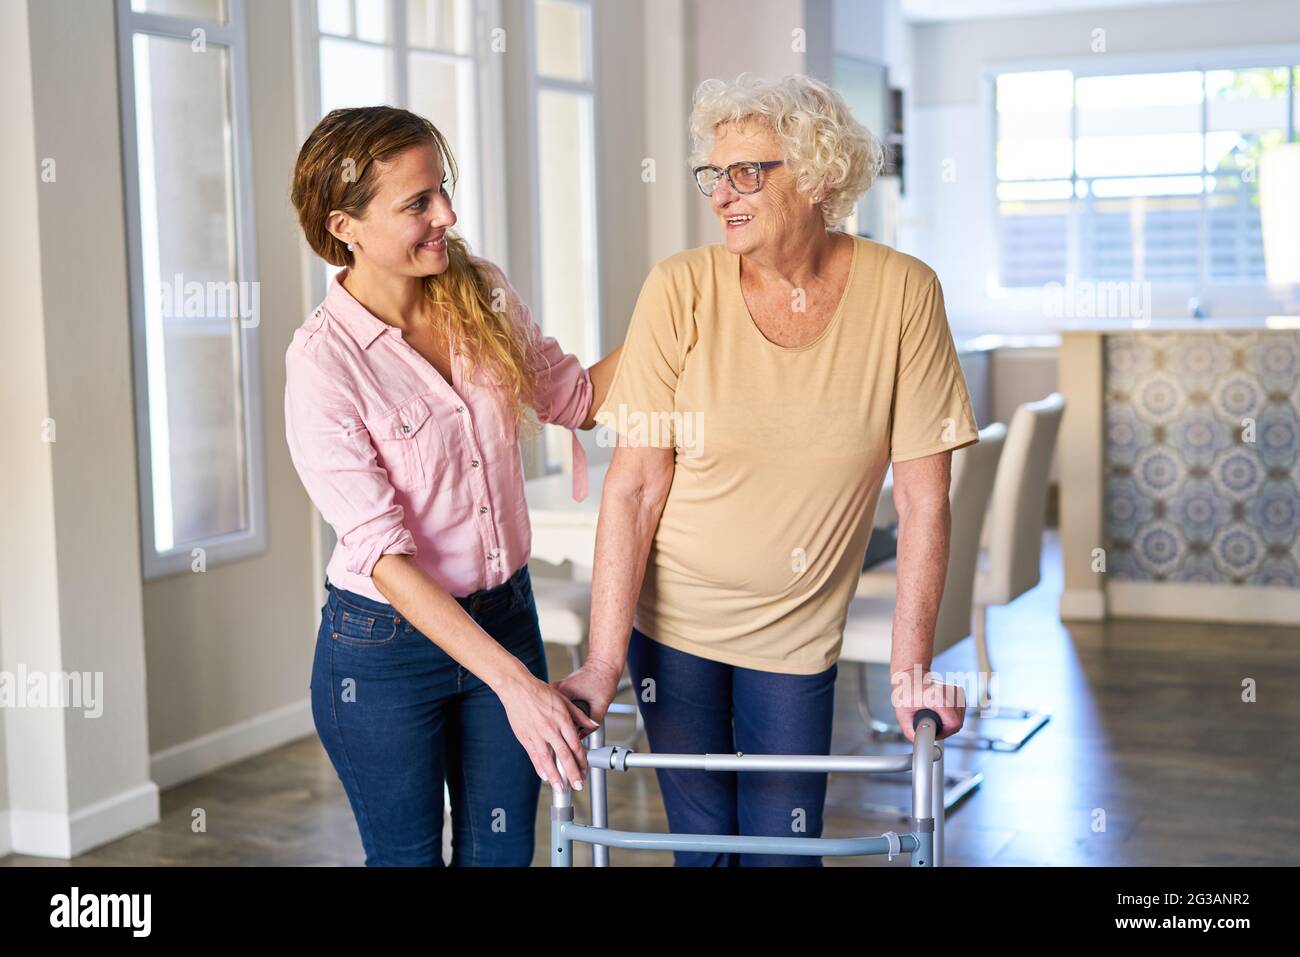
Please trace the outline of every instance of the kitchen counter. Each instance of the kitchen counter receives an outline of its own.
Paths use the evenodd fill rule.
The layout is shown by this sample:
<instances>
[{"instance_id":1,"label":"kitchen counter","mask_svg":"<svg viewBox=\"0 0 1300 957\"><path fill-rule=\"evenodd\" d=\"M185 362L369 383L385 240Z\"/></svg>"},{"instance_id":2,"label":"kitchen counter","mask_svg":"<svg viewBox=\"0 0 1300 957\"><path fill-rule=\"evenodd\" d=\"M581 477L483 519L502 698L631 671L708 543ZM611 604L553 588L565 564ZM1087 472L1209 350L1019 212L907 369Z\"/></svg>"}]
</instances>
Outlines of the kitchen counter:
<instances>
[{"instance_id":1,"label":"kitchen counter","mask_svg":"<svg viewBox=\"0 0 1300 957\"><path fill-rule=\"evenodd\" d=\"M1060 382L1067 405L1060 444L1062 543L1066 577L1060 612L1065 619L1098 620L1113 616L1158 617L1287 624L1300 624L1300 317L1167 321L1144 324L1099 322L1061 331Z\"/></svg>"}]
</instances>

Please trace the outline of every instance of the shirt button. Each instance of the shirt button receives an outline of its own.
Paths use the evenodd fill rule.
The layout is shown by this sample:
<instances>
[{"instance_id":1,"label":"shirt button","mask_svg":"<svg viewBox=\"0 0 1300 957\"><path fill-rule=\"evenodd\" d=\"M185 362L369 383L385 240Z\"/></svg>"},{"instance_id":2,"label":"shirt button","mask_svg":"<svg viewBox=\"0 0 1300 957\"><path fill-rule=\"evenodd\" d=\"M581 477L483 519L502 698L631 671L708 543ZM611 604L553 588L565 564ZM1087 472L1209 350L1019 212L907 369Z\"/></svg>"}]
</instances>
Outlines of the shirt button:
<instances>
[{"instance_id":1,"label":"shirt button","mask_svg":"<svg viewBox=\"0 0 1300 957\"><path fill-rule=\"evenodd\" d=\"M479 512L482 514L486 514L488 511L488 507L486 506L480 506Z\"/></svg>"},{"instance_id":2,"label":"shirt button","mask_svg":"<svg viewBox=\"0 0 1300 957\"><path fill-rule=\"evenodd\" d=\"M480 463L479 460L475 459L471 461L471 466L475 468L479 467Z\"/></svg>"},{"instance_id":3,"label":"shirt button","mask_svg":"<svg viewBox=\"0 0 1300 957\"><path fill-rule=\"evenodd\" d=\"M464 412L464 408L463 406L459 406L455 409L456 413L460 414Z\"/></svg>"}]
</instances>

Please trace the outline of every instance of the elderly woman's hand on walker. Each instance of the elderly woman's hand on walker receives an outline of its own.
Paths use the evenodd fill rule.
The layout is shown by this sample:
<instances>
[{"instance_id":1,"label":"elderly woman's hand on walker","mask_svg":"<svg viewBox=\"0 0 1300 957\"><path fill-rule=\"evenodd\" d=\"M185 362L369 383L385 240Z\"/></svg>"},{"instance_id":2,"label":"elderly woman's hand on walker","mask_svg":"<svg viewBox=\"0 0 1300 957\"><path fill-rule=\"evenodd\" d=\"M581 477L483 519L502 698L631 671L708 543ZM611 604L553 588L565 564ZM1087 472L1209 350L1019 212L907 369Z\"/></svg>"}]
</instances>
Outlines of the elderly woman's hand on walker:
<instances>
[{"instance_id":1,"label":"elderly woman's hand on walker","mask_svg":"<svg viewBox=\"0 0 1300 957\"><path fill-rule=\"evenodd\" d=\"M602 721L617 692L617 688L623 668L609 660L588 656L582 666L555 684L558 691L573 701L584 700L590 705L592 719Z\"/></svg>"},{"instance_id":2,"label":"elderly woman's hand on walker","mask_svg":"<svg viewBox=\"0 0 1300 957\"><path fill-rule=\"evenodd\" d=\"M914 742L913 716L919 711L928 709L938 714L942 725L936 732L936 740L951 736L961 729L964 720L965 706L964 690L960 685L943 683L936 674L916 665L910 669L891 674L892 696L896 718L907 741ZM919 687L919 692L914 694L911 689Z\"/></svg>"}]
</instances>

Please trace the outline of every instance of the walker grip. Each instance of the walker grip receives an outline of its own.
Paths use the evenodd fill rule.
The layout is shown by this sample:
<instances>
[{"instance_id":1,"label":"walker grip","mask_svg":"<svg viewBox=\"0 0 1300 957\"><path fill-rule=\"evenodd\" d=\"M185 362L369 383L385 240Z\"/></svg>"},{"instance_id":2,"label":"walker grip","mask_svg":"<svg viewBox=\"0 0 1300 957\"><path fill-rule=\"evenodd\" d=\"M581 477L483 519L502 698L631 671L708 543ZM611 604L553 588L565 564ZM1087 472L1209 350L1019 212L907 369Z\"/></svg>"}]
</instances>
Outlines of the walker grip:
<instances>
[{"instance_id":1,"label":"walker grip","mask_svg":"<svg viewBox=\"0 0 1300 957\"><path fill-rule=\"evenodd\" d=\"M943 728L942 721L937 713L931 709L925 708L916 712L913 717L913 730L915 731L922 720L926 718L930 718L934 721L936 728L936 739Z\"/></svg>"},{"instance_id":2,"label":"walker grip","mask_svg":"<svg viewBox=\"0 0 1300 957\"><path fill-rule=\"evenodd\" d=\"M584 699L572 699L573 704L589 718L591 717L590 703ZM579 737L585 737L593 732L590 728L579 726L578 729Z\"/></svg>"}]
</instances>

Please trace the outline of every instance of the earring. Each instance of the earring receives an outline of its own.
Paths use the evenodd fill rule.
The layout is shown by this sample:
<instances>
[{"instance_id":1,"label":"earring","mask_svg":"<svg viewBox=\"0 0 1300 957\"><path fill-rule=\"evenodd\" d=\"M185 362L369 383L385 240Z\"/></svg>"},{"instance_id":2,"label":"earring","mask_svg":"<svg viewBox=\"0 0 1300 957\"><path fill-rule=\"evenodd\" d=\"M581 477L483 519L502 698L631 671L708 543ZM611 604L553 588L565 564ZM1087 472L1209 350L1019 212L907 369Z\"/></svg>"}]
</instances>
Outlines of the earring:
<instances>
[{"instance_id":1,"label":"earring","mask_svg":"<svg viewBox=\"0 0 1300 957\"><path fill-rule=\"evenodd\" d=\"M354 244L352 243L348 243L347 246L347 250L351 252L352 251L354 251Z\"/></svg>"}]
</instances>

